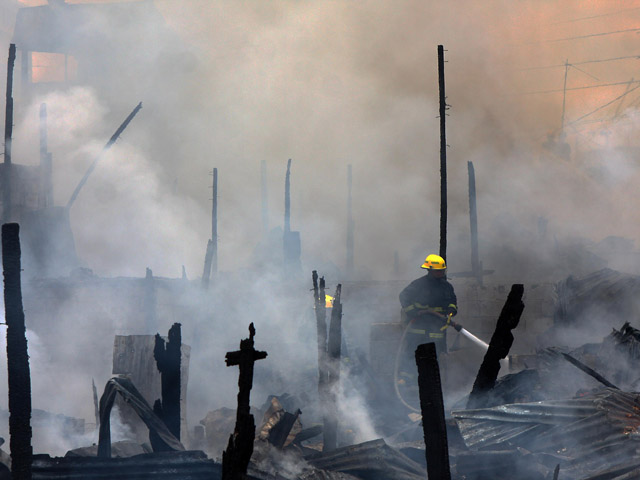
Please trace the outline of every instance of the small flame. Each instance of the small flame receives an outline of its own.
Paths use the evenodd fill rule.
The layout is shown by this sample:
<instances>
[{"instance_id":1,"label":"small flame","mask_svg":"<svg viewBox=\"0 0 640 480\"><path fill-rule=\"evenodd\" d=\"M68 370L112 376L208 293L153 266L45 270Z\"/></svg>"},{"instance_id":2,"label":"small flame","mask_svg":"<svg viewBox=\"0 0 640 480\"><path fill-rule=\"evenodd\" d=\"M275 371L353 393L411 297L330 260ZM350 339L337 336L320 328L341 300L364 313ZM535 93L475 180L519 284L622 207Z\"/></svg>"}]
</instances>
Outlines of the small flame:
<instances>
[{"instance_id":1,"label":"small flame","mask_svg":"<svg viewBox=\"0 0 640 480\"><path fill-rule=\"evenodd\" d=\"M333 307L334 297L331 296L327 294L326 296L325 294L325 307L327 308L331 308Z\"/></svg>"}]
</instances>

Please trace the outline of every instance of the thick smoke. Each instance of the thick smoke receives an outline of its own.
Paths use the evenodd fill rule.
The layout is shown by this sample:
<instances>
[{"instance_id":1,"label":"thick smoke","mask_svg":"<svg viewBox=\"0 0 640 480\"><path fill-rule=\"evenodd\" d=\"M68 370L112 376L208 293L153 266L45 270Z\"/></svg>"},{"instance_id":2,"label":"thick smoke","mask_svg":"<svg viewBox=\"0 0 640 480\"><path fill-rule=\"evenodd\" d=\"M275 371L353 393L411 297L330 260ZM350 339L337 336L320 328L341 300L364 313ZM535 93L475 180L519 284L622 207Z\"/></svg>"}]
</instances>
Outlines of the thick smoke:
<instances>
[{"instance_id":1,"label":"thick smoke","mask_svg":"<svg viewBox=\"0 0 640 480\"><path fill-rule=\"evenodd\" d=\"M574 122L624 92L626 85L566 91L565 134L573 155L568 160L543 142L560 134L565 68L530 68L637 54L633 33L569 40L561 39L630 28L640 10L612 16L606 5L577 2L459 2L454 5L424 1L226 2L159 0L153 3L169 26L160 28L156 14L128 23L97 15L86 28L117 32L128 46L95 58L89 73L103 72L96 83L48 89L23 102L17 85L13 161L37 165L38 109L44 101L48 107L49 149L53 153L55 204L64 206L84 172L126 115L141 100L144 107L114 147L102 159L71 210L71 223L82 264L102 277L143 276L147 266L158 276L179 277L183 264L190 280L201 276L206 244L210 236L211 168L219 168L219 253L221 276L213 298L193 294L183 322L185 341L193 345L189 413L193 425L210 409L234 405L236 370L223 367L224 352L236 349L251 320L257 325L256 347L269 351L269 358L256 364L255 404L270 394L308 387L315 374L315 334L308 272L325 267L332 289L339 281L345 262L346 164L354 165L355 269L360 280L418 277L420 260L438 248L440 183L436 45L445 45L448 113L449 233L448 261L451 272L470 270L466 161L473 161L476 170L481 258L496 282L557 280L570 273L589 272L593 266L589 253L608 235L638 239L633 138L637 135L637 94L583 119L607 119L603 124ZM60 308L58 330L52 337L30 339L35 405L43 408L48 392L60 392L46 409L91 419L90 378L102 385L109 375L112 334L152 333L113 318L93 305L81 310L67 303ZM282 227L284 177L287 158L292 158L292 229L301 231L303 276L287 283L277 274L255 268L254 247L263 234L260 213L260 161L268 162L269 228ZM634 59L575 66L567 70L567 88L628 81L633 75ZM355 345L367 348L369 313L364 302L345 307L345 330ZM356 440L370 439L375 433L360 397L345 390L342 401L357 412ZM1 45L9 45L19 2L9 1L0 6ZM40 360L38 350L50 352L52 364ZM399 252L400 272L393 273L395 251ZM622 267L637 273L639 265L627 261ZM98 327L78 330L80 319ZM69 341L64 352L56 342L63 337ZM53 365L68 365L63 376ZM157 326L165 334L171 321Z\"/></svg>"}]
</instances>

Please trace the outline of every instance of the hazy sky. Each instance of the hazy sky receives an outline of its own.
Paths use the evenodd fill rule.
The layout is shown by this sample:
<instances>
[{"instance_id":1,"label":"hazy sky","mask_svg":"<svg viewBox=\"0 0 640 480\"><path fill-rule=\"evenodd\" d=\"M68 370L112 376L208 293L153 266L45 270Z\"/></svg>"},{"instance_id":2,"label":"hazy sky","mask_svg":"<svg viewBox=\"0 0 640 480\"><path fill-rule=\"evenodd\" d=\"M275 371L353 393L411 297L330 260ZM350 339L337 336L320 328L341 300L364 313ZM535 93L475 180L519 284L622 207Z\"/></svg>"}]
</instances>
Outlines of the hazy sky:
<instances>
[{"instance_id":1,"label":"hazy sky","mask_svg":"<svg viewBox=\"0 0 640 480\"><path fill-rule=\"evenodd\" d=\"M411 271L425 254L438 249L439 160L437 44L446 47L447 127L449 174L449 261L452 270L468 270L467 161L475 162L482 257L502 245L497 225L517 221L513 231L535 232L538 216L549 218L549 230L556 236L580 235L597 242L610 234L638 238L634 183L637 173L629 156L611 153L595 165L584 159L584 151L634 145L639 90L574 123L640 83L624 84L636 76L637 58L610 59L640 55L636 46L639 2L532 1L504 2L345 1L158 1L154 3L195 60L186 68L171 62L163 46L144 43L156 32L151 22L122 27L133 35L130 63L147 62L151 72L141 81L115 71L109 96L86 85L51 92L28 105L18 104L14 162L36 163L37 107L46 100L50 111L50 147L55 161L56 203L65 203L93 156L138 101L145 106L121 140L94 173L71 213L79 253L97 273L142 275L147 265L162 275L177 276L183 263L191 277L199 275L210 230L210 170L218 166L220 179L220 268L231 270L248 265L251 251L261 232L259 162L267 161L271 227L282 225L284 171L287 159L292 158L292 229L301 231L305 264L331 262L342 267L345 261L346 164L353 163L356 265L367 277L388 278L397 249L403 266ZM566 134L574 155L569 163L543 150L542 143L561 128L565 60L573 65L567 69ZM16 2L4 7L3 24L16 10ZM4 43L8 46L10 28L4 27ZM620 84L596 88L572 90L599 84Z\"/></svg>"}]
</instances>

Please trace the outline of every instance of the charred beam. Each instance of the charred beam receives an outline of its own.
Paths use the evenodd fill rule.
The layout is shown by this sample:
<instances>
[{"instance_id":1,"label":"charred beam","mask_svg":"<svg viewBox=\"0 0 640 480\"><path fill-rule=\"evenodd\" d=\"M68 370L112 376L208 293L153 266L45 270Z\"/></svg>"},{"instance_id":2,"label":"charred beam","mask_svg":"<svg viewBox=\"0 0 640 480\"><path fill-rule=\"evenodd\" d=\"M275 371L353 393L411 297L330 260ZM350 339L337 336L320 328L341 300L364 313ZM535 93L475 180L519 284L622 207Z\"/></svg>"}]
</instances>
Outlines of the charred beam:
<instances>
[{"instance_id":1,"label":"charred beam","mask_svg":"<svg viewBox=\"0 0 640 480\"><path fill-rule=\"evenodd\" d=\"M240 480L245 478L250 459L253 452L253 444L255 436L255 426L254 417L250 413L250 393L252 386L254 365L256 361L267 357L267 352L255 350L254 345L255 328L252 322L249 327L250 336L240 342L240 350L226 353L226 366L233 366L238 365L240 371L238 384L239 388L237 413L234 433L230 436L227 448L223 453L222 464L222 480Z\"/></svg>"},{"instance_id":2,"label":"charred beam","mask_svg":"<svg viewBox=\"0 0 640 480\"><path fill-rule=\"evenodd\" d=\"M165 343L164 339L157 333L155 337L154 357L156 361L157 367L161 375L161 409L162 413L160 416L172 434L180 441L180 403L181 381L181 324L175 322L168 332L168 342Z\"/></svg>"},{"instance_id":3,"label":"charred beam","mask_svg":"<svg viewBox=\"0 0 640 480\"><path fill-rule=\"evenodd\" d=\"M99 161L102 157L111 147L116 141L142 107L142 103L139 103L118 128L107 143L100 154L96 157L75 189L68 202L66 208L70 209L77 197L83 187Z\"/></svg>"},{"instance_id":4,"label":"charred beam","mask_svg":"<svg viewBox=\"0 0 640 480\"><path fill-rule=\"evenodd\" d=\"M448 444L439 367L434 343L426 343L418 346L415 353L415 358L418 369L418 380L420 403L426 451L427 470L429 479L441 479L446 480L451 478L449 461Z\"/></svg>"},{"instance_id":5,"label":"charred beam","mask_svg":"<svg viewBox=\"0 0 640 480\"><path fill-rule=\"evenodd\" d=\"M296 421L301 413L299 409L294 414L287 412L285 412L281 419L273 426L269 432L268 439L269 443L280 449L283 448L290 433Z\"/></svg>"},{"instance_id":6,"label":"charred beam","mask_svg":"<svg viewBox=\"0 0 640 480\"><path fill-rule=\"evenodd\" d=\"M500 368L500 360L506 358L512 345L514 338L511 330L517 327L524 308L522 300L524 289L523 284L513 284L510 292L501 312L493 335L474 383L467 405L467 409L482 408L485 403L486 394L494 387Z\"/></svg>"},{"instance_id":7,"label":"charred beam","mask_svg":"<svg viewBox=\"0 0 640 480\"><path fill-rule=\"evenodd\" d=\"M570 355L562 352L562 356L569 362L601 383L606 386L614 389L619 390L619 388L610 382L605 378L594 370Z\"/></svg>"},{"instance_id":8,"label":"charred beam","mask_svg":"<svg viewBox=\"0 0 640 480\"><path fill-rule=\"evenodd\" d=\"M31 479L32 463L31 394L29 361L27 345L25 320L23 308L21 286L21 252L19 234L19 226L16 222L2 225L2 255L4 282L5 317L7 328L7 350L10 447L12 467L12 479L25 480Z\"/></svg>"}]
</instances>

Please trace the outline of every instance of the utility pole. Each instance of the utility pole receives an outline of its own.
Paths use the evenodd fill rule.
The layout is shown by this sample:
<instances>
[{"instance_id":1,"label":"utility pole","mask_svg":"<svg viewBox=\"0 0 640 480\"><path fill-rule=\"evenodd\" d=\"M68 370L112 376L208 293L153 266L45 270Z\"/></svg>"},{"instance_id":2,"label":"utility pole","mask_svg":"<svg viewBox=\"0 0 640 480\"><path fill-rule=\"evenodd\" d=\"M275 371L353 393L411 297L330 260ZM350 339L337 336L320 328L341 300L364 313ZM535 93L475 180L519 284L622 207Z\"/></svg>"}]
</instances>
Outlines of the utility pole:
<instances>
[{"instance_id":1,"label":"utility pole","mask_svg":"<svg viewBox=\"0 0 640 480\"><path fill-rule=\"evenodd\" d=\"M447 193L446 136L445 119L447 110L445 88L444 65L444 49L442 45L438 45L437 49L438 53L439 100L440 134L440 165L441 187L440 224L440 246L439 253L446 261L447 235Z\"/></svg>"},{"instance_id":2,"label":"utility pole","mask_svg":"<svg viewBox=\"0 0 640 480\"><path fill-rule=\"evenodd\" d=\"M268 204L267 181L267 174L266 161L262 159L261 166L261 209L263 229L263 234L265 238L268 233L269 224L268 213Z\"/></svg>"},{"instance_id":3,"label":"utility pole","mask_svg":"<svg viewBox=\"0 0 640 480\"><path fill-rule=\"evenodd\" d=\"M11 175L12 171L11 162L11 150L13 122L13 99L12 95L13 81L13 73L16 54L16 48L15 44L10 44L7 68L6 95L5 122L4 147L3 204L3 216L4 222L10 221L12 213L11 184Z\"/></svg>"},{"instance_id":4,"label":"utility pole","mask_svg":"<svg viewBox=\"0 0 640 480\"><path fill-rule=\"evenodd\" d=\"M347 251L346 262L346 268L347 278L351 279L353 277L354 269L354 224L352 212L352 166L350 163L347 168L347 187L348 191L347 202L347 236L346 240L347 244L346 247Z\"/></svg>"},{"instance_id":5,"label":"utility pole","mask_svg":"<svg viewBox=\"0 0 640 480\"><path fill-rule=\"evenodd\" d=\"M565 64L564 84L563 89L563 102L562 106L561 129L561 135L564 134L565 118L566 93L566 89L568 72L569 65L568 63L568 59L566 59Z\"/></svg>"}]
</instances>

